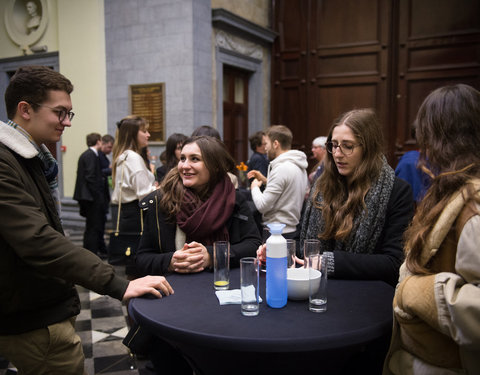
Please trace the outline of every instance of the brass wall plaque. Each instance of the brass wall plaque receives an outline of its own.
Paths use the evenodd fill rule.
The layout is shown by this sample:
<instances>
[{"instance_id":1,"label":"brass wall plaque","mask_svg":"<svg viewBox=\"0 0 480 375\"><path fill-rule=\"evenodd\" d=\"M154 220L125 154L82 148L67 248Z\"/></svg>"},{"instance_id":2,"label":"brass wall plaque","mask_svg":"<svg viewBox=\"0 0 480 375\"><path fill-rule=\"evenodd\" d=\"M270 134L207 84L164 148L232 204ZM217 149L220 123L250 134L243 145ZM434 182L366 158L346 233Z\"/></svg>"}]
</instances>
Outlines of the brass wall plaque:
<instances>
[{"instance_id":1,"label":"brass wall plaque","mask_svg":"<svg viewBox=\"0 0 480 375\"><path fill-rule=\"evenodd\" d=\"M146 118L149 123L150 142L165 142L165 83L155 83L151 84L129 85L130 97L130 113L133 115L140 116Z\"/></svg>"}]
</instances>

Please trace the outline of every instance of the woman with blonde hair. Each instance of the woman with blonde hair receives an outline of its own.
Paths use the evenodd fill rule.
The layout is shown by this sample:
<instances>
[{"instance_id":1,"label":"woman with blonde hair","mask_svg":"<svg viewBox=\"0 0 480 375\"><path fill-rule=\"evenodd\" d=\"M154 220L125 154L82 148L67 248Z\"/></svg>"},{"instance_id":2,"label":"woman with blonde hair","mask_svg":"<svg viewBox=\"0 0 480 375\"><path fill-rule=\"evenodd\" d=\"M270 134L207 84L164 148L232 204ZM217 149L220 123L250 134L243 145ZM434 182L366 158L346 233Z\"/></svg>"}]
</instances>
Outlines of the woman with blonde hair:
<instances>
[{"instance_id":1,"label":"woman with blonde hair","mask_svg":"<svg viewBox=\"0 0 480 375\"><path fill-rule=\"evenodd\" d=\"M322 249L327 259L328 277L348 279L378 279L395 286L398 277L398 270L403 258L402 236L413 214L413 199L411 189L406 182L395 177L393 169L388 165L383 153L383 139L379 123L374 111L370 109L358 109L345 113L335 121L329 132L326 143L327 153L324 159L324 171L312 188L302 220L301 243L306 239L320 239Z\"/></svg>"},{"instance_id":2,"label":"woman with blonde hair","mask_svg":"<svg viewBox=\"0 0 480 375\"><path fill-rule=\"evenodd\" d=\"M394 300L394 329L390 351L385 363L384 374L421 375L447 374L478 374L480 370L480 254L479 246L480 226L480 92L468 85L459 84L439 88L429 94L420 107L416 119L416 136L420 151L420 162L425 171L430 171L431 185L418 207L412 223L406 233L406 259L400 270L400 276Z\"/></svg>"}]
</instances>

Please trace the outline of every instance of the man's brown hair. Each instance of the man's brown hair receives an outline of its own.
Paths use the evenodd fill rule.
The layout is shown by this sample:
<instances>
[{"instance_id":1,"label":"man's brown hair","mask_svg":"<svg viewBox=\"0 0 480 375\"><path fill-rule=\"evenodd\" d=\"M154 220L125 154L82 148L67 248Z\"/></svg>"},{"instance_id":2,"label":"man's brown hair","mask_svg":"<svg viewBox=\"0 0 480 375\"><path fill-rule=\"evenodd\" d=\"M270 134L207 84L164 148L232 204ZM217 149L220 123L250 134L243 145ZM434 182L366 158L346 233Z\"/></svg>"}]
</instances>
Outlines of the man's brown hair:
<instances>
[{"instance_id":1,"label":"man's brown hair","mask_svg":"<svg viewBox=\"0 0 480 375\"><path fill-rule=\"evenodd\" d=\"M283 125L273 125L268 129L266 134L269 138L271 142L278 141L280 145L283 150L290 150L292 143L293 135L290 129Z\"/></svg>"},{"instance_id":2,"label":"man's brown hair","mask_svg":"<svg viewBox=\"0 0 480 375\"><path fill-rule=\"evenodd\" d=\"M35 112L41 104L45 102L48 98L49 91L55 90L58 91L63 91L69 94L73 91L73 85L66 77L46 66L25 66L19 68L13 76L5 92L5 101L8 119L13 119L16 113L18 103L24 101L30 104Z\"/></svg>"}]
</instances>

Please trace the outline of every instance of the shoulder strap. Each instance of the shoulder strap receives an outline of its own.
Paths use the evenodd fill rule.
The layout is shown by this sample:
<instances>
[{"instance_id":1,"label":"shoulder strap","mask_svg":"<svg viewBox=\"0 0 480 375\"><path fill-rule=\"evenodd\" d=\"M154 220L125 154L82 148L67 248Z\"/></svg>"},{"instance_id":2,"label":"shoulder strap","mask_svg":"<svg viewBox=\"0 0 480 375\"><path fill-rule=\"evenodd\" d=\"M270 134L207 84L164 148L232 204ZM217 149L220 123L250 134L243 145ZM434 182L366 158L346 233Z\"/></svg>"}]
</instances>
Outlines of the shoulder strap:
<instances>
[{"instance_id":1,"label":"shoulder strap","mask_svg":"<svg viewBox=\"0 0 480 375\"><path fill-rule=\"evenodd\" d=\"M120 182L119 193L118 207L117 214L116 233L117 236L119 232L119 226L121 209L122 199L122 185L124 174L124 169L125 165L123 162L122 167L121 178Z\"/></svg>"},{"instance_id":2,"label":"shoulder strap","mask_svg":"<svg viewBox=\"0 0 480 375\"><path fill-rule=\"evenodd\" d=\"M158 214L158 196L159 195L155 194L155 212L156 222L158 237L158 243L160 251L162 247L161 245L161 241L160 228Z\"/></svg>"}]
</instances>

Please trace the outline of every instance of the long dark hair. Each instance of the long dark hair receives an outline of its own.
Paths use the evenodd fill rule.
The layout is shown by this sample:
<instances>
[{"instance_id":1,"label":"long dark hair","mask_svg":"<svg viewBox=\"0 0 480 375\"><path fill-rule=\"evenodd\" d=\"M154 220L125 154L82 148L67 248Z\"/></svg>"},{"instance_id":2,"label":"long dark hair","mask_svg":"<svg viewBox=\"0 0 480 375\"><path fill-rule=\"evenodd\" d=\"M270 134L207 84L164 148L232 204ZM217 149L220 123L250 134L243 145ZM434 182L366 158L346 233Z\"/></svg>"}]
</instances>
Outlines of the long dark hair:
<instances>
[{"instance_id":1,"label":"long dark hair","mask_svg":"<svg viewBox=\"0 0 480 375\"><path fill-rule=\"evenodd\" d=\"M196 192L198 200L204 200L210 195L214 188L222 179L226 178L228 172L234 167L235 163L233 159L230 155L225 146L220 140L209 136L198 136L186 139L182 146L193 143L197 144L200 150L203 161L210 174L210 179L207 190L200 195ZM167 214L172 221L180 210L185 190L184 185L179 173L178 168L173 168L165 177L161 184L160 189L162 196L160 205Z\"/></svg>"},{"instance_id":2,"label":"long dark hair","mask_svg":"<svg viewBox=\"0 0 480 375\"><path fill-rule=\"evenodd\" d=\"M327 143L331 141L333 131L337 126L346 125L351 129L357 141L362 146L363 156L362 161L353 174L350 185L347 184L346 178L339 173L332 154L328 152L324 160L324 171L319 179L311 198L315 206L322 210L322 214L325 221L325 231L320 234L320 238L325 239L345 240L352 230L354 218L365 206L364 199L373 182L378 178L383 164L383 138L379 122L375 113L372 109L356 109L343 114L334 122L327 137ZM323 195L323 202L320 206L317 201L319 194Z\"/></svg>"},{"instance_id":3,"label":"long dark hair","mask_svg":"<svg viewBox=\"0 0 480 375\"><path fill-rule=\"evenodd\" d=\"M186 135L179 133L174 133L168 137L166 144L166 170L167 172L178 165L178 160L175 154L178 145L182 145L184 141L188 138Z\"/></svg>"},{"instance_id":4,"label":"long dark hair","mask_svg":"<svg viewBox=\"0 0 480 375\"><path fill-rule=\"evenodd\" d=\"M441 87L429 94L420 107L415 121L416 135L420 151L420 165L433 176L431 185L424 198L418 207L411 225L405 233L406 243L406 261L408 269L412 272L418 274L430 273L425 264L422 264L421 256L426 240L438 218L453 195L464 188L463 196L466 202L473 200L480 203L480 199L469 180L480 177L480 92L470 86L463 84L458 85Z\"/></svg>"}]
</instances>

